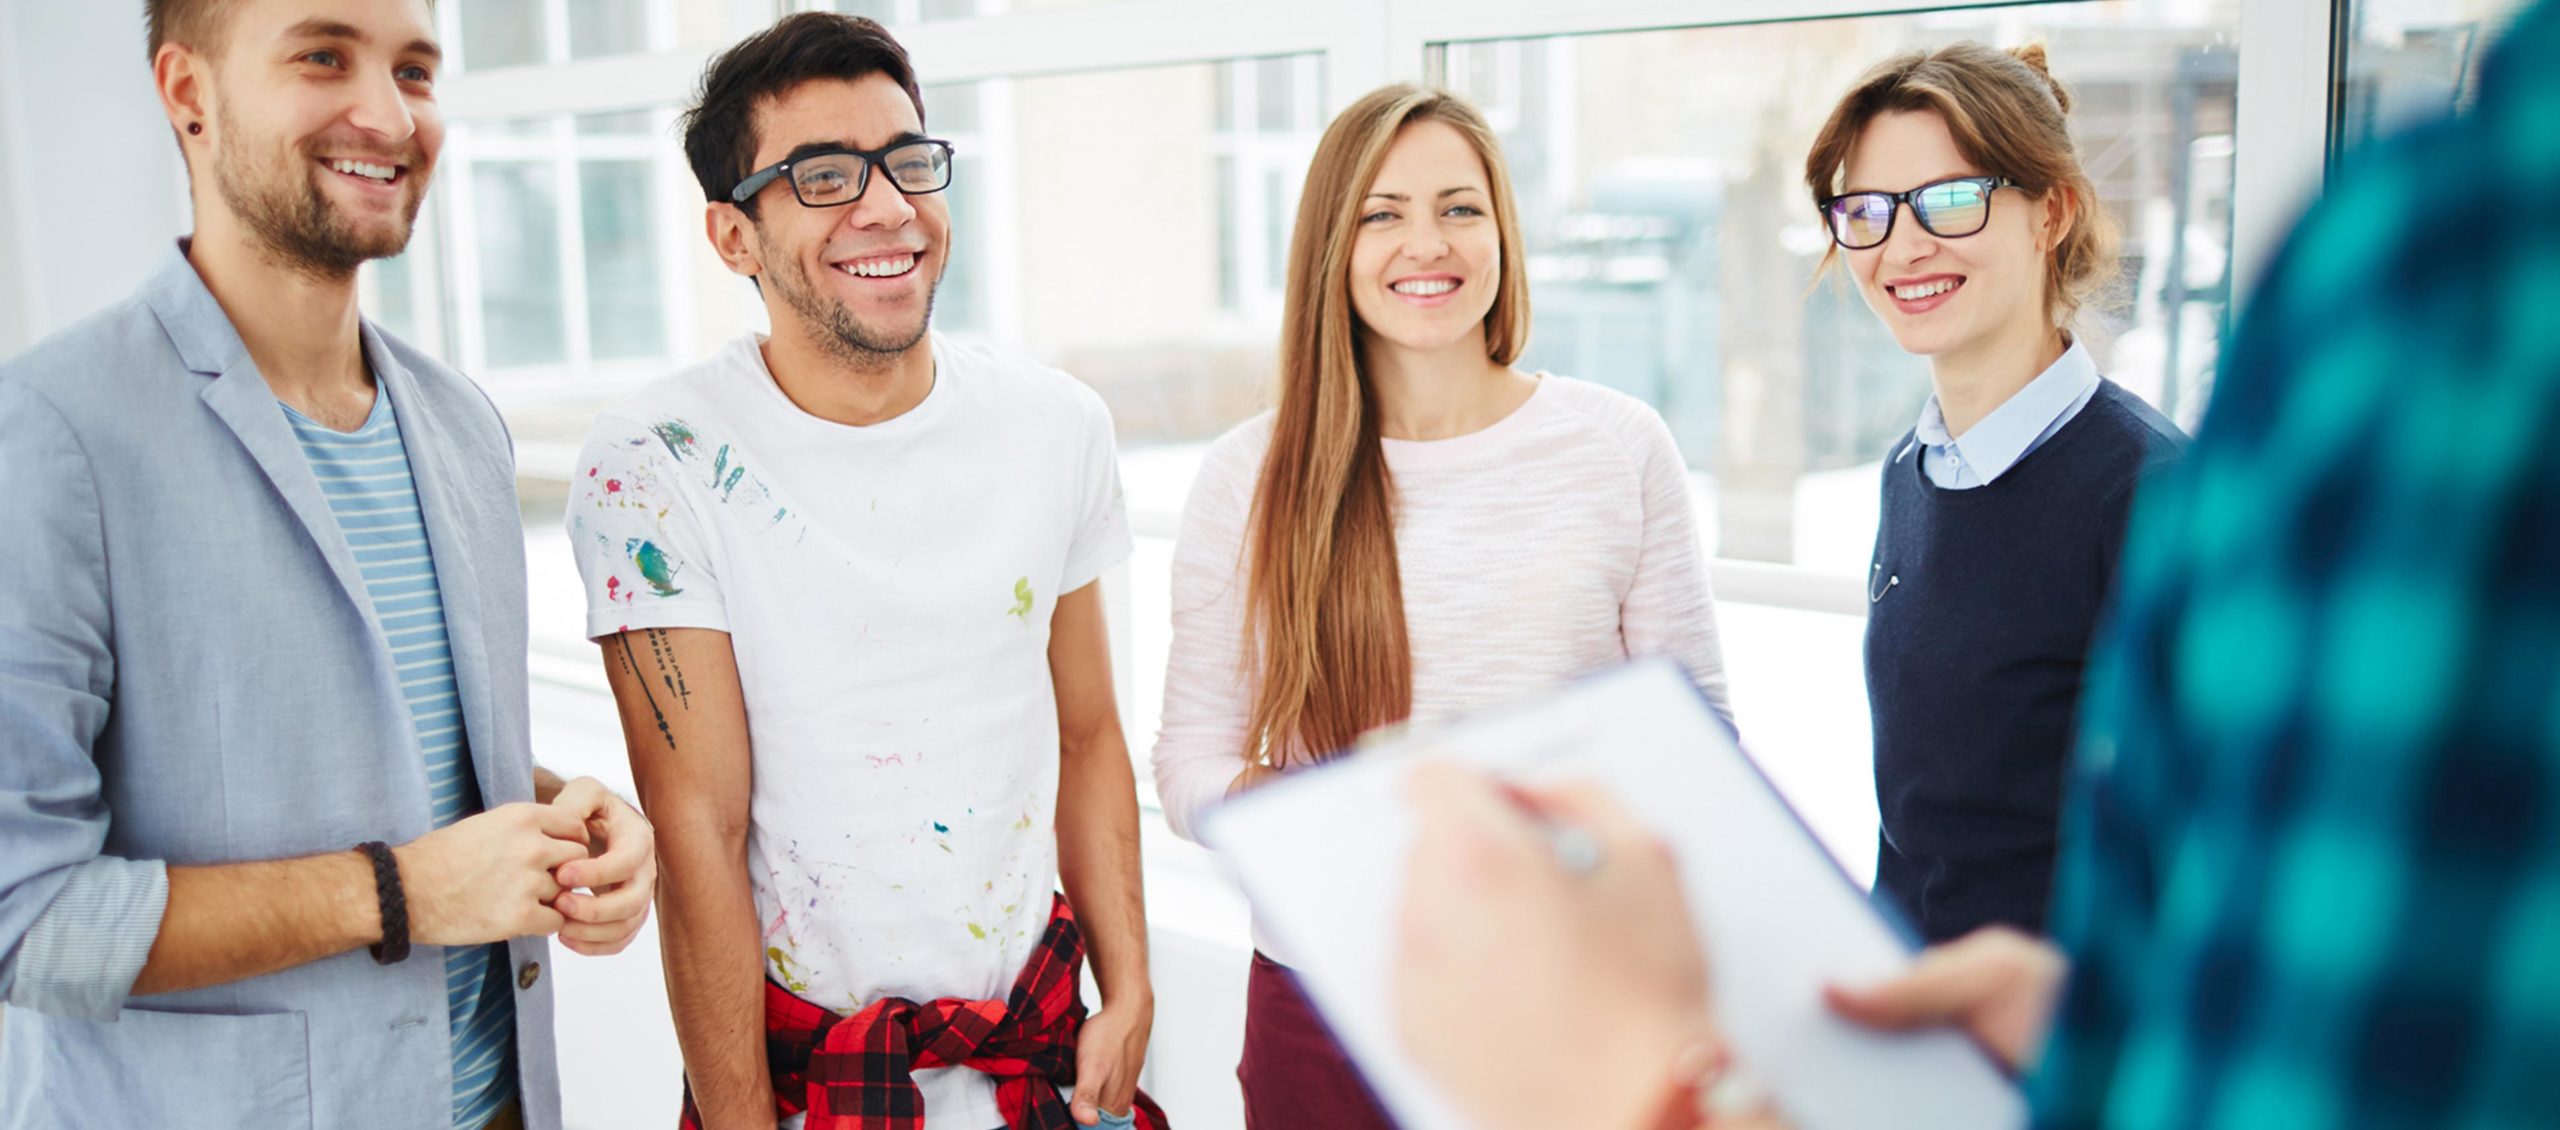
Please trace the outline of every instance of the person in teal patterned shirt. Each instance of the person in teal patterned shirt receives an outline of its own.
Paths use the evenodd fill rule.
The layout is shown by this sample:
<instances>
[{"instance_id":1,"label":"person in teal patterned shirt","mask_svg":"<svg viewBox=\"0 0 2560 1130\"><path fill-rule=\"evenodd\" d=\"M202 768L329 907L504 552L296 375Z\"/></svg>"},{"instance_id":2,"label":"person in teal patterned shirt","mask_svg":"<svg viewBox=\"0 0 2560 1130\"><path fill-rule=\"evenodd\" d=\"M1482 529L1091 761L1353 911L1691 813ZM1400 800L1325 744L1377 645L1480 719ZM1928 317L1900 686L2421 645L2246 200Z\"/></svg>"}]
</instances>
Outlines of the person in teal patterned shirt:
<instances>
[{"instance_id":1,"label":"person in teal patterned shirt","mask_svg":"<svg viewBox=\"0 0 2560 1130\"><path fill-rule=\"evenodd\" d=\"M2218 396L2186 460L2135 505L2112 626L2097 646L2066 808L2053 918L2056 946L1994 928L1930 951L1900 980L1831 994L1833 1008L1878 1027L1960 1024L2025 1073L2039 1127L2539 1127L2560 1117L2560 316L2560 228L2548 224L2560 177L2560 1L2523 15L2487 66L2476 110L2380 144L2344 168L2271 269L2225 361ZM1638 1078L1624 1041L1574 1052L1525 1042L1514 1057L1437 1055L1433 1035L1495 1022L1542 1031L1510 998L1449 991L1485 974L1575 984L1558 1002L1653 1000L1658 1017L1612 1013L1611 1031L1665 1033L1644 1060L1713 1072L1718 1053L1678 1054L1712 1019L1674 993L1620 994L1620 982L1690 977L1626 930L1571 932L1573 921L1631 921L1660 886L1570 879L1536 853L1449 849L1530 842L1526 819L1469 792L1492 786L1452 773L1418 800L1427 830L1417 866L1501 856L1538 875L1417 903L1406 923L1412 950L1511 899L1505 919L1555 924L1460 962L1402 967L1405 1001L1436 1008L1430 1023L1406 1023L1416 1054L1493 1126L1537 1126L1597 1109L1589 1081ZM1638 1112L1730 1091L1662 1069ZM1706 1119L1720 1127L1776 1121L1766 1111ZM1412 887L1447 892L1455 880L1426 872Z\"/></svg>"}]
</instances>

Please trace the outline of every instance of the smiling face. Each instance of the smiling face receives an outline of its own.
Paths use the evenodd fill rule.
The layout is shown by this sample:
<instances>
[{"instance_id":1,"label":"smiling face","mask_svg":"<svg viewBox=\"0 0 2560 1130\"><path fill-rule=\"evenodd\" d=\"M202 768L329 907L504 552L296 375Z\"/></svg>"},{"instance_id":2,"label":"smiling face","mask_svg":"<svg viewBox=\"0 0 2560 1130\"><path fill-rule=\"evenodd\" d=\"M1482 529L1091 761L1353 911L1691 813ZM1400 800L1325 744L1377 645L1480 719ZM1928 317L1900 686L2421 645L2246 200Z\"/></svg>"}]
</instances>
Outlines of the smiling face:
<instances>
[{"instance_id":1,"label":"smiling face","mask_svg":"<svg viewBox=\"0 0 2560 1130\"><path fill-rule=\"evenodd\" d=\"M270 255L290 267L324 277L346 278L365 260L397 255L408 242L443 140L443 125L433 94L440 60L430 11L421 0L243 0L232 9L218 44L219 62L207 67L197 58L206 130L190 139L190 157L211 180L212 196Z\"/></svg>"},{"instance_id":2,"label":"smiling face","mask_svg":"<svg viewBox=\"0 0 2560 1130\"><path fill-rule=\"evenodd\" d=\"M799 202L786 178L777 178L755 196L756 216L750 220L734 206L715 205L714 236L733 268L758 278L776 333L796 333L856 365L873 366L918 346L927 332L934 293L948 258L949 217L943 193L904 195L874 166L861 196L848 205L811 208ZM750 167L758 170L818 147L875 150L922 135L921 121L906 91L885 74L854 79L809 81L758 104L754 112L756 152ZM722 233L721 223L744 224Z\"/></svg>"},{"instance_id":3,"label":"smiling face","mask_svg":"<svg viewBox=\"0 0 2560 1130\"><path fill-rule=\"evenodd\" d=\"M1874 248L1846 252L1859 292L1908 353L1934 357L1970 352L1990 342L2019 340L2053 332L2046 296L2047 263L2055 224L2045 200L2013 188L1993 192L1986 226L1976 234L1955 238L1937 237L1917 222L1907 204L1898 208L1888 240ZM1924 110L1881 114L1863 128L1846 161L1844 191L1899 192L1949 178L1988 174L1962 154L1940 115Z\"/></svg>"},{"instance_id":4,"label":"smiling face","mask_svg":"<svg viewBox=\"0 0 2560 1130\"><path fill-rule=\"evenodd\" d=\"M1445 122L1422 118L1398 132L1363 200L1350 258L1349 296L1366 338L1424 352L1472 340L1481 353L1487 314L1495 300L1502 269L1500 236L1484 161L1462 133Z\"/></svg>"}]
</instances>

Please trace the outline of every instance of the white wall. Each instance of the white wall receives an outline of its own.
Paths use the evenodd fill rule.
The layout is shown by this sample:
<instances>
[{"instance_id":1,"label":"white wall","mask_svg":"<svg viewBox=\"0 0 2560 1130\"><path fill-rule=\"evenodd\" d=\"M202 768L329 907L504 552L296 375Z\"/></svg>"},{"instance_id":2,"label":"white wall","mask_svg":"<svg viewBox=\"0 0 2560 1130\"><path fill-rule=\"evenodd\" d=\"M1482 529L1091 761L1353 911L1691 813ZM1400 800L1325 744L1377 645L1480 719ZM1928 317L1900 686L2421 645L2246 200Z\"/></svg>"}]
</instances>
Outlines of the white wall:
<instances>
[{"instance_id":1,"label":"white wall","mask_svg":"<svg viewBox=\"0 0 2560 1130\"><path fill-rule=\"evenodd\" d=\"M156 266L163 250L189 226L181 161L152 89L139 0L0 0L0 357L6 357L129 293Z\"/></svg>"},{"instance_id":2,"label":"white wall","mask_svg":"<svg viewBox=\"0 0 2560 1130\"><path fill-rule=\"evenodd\" d=\"M17 353L29 339L20 267L23 253L19 245L18 224L12 219L16 178L18 146L14 142L12 123L14 101L9 96L5 79L16 72L12 64L13 38L0 30L0 359ZM9 9L0 8L0 18L5 18Z\"/></svg>"}]
</instances>

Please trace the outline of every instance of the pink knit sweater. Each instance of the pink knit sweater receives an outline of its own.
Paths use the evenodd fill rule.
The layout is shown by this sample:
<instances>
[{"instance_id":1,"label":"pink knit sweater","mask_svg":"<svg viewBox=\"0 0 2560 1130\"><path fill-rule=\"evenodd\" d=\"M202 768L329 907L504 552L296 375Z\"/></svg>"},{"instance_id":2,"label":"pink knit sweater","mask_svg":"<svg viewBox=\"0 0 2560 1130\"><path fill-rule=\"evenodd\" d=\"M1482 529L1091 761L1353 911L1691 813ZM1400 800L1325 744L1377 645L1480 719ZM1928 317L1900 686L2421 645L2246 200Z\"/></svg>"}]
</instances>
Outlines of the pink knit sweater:
<instances>
[{"instance_id":1,"label":"pink knit sweater","mask_svg":"<svg viewBox=\"0 0 2560 1130\"><path fill-rule=\"evenodd\" d=\"M1413 667L1413 720L1425 723L1512 701L1638 656L1664 655L1684 663L1720 714L1730 717L1714 610L1683 462L1666 425L1647 404L1603 386L1542 374L1535 392L1512 414L1479 432L1441 441L1382 441L1396 501L1399 564ZM1244 637L1245 591L1242 562L1252 496L1273 423L1267 413L1223 435L1205 458L1186 506L1172 570L1173 631L1154 769L1159 796L1173 830L1187 838L1247 764L1245 733L1257 680Z\"/></svg>"}]
</instances>

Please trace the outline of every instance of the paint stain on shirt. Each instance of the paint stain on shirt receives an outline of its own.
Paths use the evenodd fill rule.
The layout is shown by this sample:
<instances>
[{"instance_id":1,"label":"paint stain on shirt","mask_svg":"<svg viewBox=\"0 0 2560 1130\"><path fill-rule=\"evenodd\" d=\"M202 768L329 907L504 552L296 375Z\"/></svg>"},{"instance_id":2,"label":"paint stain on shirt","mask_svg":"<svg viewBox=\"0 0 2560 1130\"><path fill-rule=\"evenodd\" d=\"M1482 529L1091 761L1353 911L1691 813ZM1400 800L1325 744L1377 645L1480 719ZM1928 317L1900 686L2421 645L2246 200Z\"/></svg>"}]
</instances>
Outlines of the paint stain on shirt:
<instances>
[{"instance_id":1,"label":"paint stain on shirt","mask_svg":"<svg viewBox=\"0 0 2560 1130\"><path fill-rule=\"evenodd\" d=\"M723 443L716 454L709 485L719 493L724 503L729 501L736 488L747 474L743 462L732 462L732 447Z\"/></svg>"},{"instance_id":2,"label":"paint stain on shirt","mask_svg":"<svg viewBox=\"0 0 2560 1130\"><path fill-rule=\"evenodd\" d=\"M1017 578L1013 591L1015 604L1009 609L1009 614L1019 618L1027 627L1035 601L1035 595L1026 577Z\"/></svg>"},{"instance_id":3,"label":"paint stain on shirt","mask_svg":"<svg viewBox=\"0 0 2560 1130\"><path fill-rule=\"evenodd\" d=\"M652 427L651 431L664 443L671 455L681 462L697 452L697 438L689 425L682 421L670 419Z\"/></svg>"},{"instance_id":4,"label":"paint stain on shirt","mask_svg":"<svg viewBox=\"0 0 2560 1130\"><path fill-rule=\"evenodd\" d=\"M793 993L805 995L810 991L809 986L797 970L790 955L778 947L768 947L766 954L778 980Z\"/></svg>"},{"instance_id":5,"label":"paint stain on shirt","mask_svg":"<svg viewBox=\"0 0 2560 1130\"><path fill-rule=\"evenodd\" d=\"M630 539L626 544L625 551L658 597L669 597L684 591L675 585L675 574L680 571L681 565L648 539Z\"/></svg>"}]
</instances>

